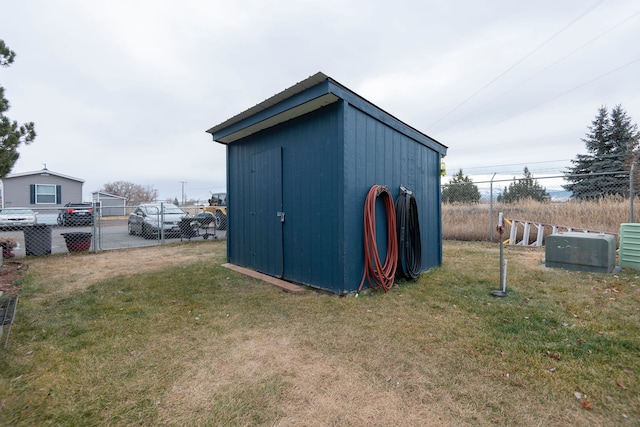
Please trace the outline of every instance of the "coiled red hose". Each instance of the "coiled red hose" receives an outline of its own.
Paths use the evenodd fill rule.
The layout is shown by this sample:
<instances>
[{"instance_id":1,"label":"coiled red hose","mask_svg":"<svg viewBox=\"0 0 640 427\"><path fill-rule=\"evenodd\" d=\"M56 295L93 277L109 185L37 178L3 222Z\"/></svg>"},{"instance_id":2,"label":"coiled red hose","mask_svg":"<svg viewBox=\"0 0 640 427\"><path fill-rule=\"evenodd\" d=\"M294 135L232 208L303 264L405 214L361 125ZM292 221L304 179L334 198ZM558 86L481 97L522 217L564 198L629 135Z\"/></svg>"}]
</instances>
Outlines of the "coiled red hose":
<instances>
[{"instance_id":1,"label":"coiled red hose","mask_svg":"<svg viewBox=\"0 0 640 427\"><path fill-rule=\"evenodd\" d=\"M362 279L358 291L359 293L367 279L370 288L375 289L381 288L387 291L393 287L395 274L397 269L398 249L396 225L396 214L393 199L389 190L385 186L377 185L373 185L369 191L365 202L364 213L364 245L365 265ZM384 265L382 265L378 251L376 237L375 203L378 197L381 197L385 207L387 227L387 252Z\"/></svg>"}]
</instances>

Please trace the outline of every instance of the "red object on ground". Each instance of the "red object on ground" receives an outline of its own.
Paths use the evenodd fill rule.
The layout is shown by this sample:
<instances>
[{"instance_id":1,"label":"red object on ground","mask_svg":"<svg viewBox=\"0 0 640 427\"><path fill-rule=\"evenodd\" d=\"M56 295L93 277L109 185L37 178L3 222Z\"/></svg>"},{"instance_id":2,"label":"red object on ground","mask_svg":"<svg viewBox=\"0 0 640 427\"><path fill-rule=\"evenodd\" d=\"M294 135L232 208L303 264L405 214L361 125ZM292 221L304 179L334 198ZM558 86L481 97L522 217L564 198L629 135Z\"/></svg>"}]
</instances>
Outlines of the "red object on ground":
<instances>
[{"instance_id":1,"label":"red object on ground","mask_svg":"<svg viewBox=\"0 0 640 427\"><path fill-rule=\"evenodd\" d=\"M91 244L91 239L83 241L66 242L67 246L67 249L72 252L75 252L86 251L90 250Z\"/></svg>"},{"instance_id":2,"label":"red object on ground","mask_svg":"<svg viewBox=\"0 0 640 427\"><path fill-rule=\"evenodd\" d=\"M67 248L69 252L74 252L89 251L91 246L92 238L92 233L86 232L71 232L67 233L62 233L63 238L64 237Z\"/></svg>"}]
</instances>

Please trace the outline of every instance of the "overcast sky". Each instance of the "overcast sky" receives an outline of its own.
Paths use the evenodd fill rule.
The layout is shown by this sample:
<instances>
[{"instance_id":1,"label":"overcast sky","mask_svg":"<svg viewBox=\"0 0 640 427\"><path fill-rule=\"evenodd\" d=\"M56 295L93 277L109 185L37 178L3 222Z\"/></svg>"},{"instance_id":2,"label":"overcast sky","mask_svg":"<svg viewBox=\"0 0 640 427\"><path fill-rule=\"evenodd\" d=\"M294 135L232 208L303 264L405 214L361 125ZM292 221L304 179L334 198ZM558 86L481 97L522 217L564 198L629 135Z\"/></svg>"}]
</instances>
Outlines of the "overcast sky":
<instances>
[{"instance_id":1,"label":"overcast sky","mask_svg":"<svg viewBox=\"0 0 640 427\"><path fill-rule=\"evenodd\" d=\"M22 146L14 173L38 170L45 164L52 171L83 179L85 201L106 183L121 180L156 188L161 199L186 197L205 200L211 192L225 191L225 147L212 141L206 130L320 71L396 117L449 147L446 160L449 176L461 168L469 176L493 174L520 175L525 164L537 174L561 171L578 153L587 153L582 139L600 106L622 105L635 123L640 122L640 3L636 0L540 0L535 2L511 0L321 0L223 0L122 0L3 1L0 36L17 55L12 67L0 69L0 82L12 106L7 115L20 123L34 121L38 136L31 146Z\"/></svg>"}]
</instances>

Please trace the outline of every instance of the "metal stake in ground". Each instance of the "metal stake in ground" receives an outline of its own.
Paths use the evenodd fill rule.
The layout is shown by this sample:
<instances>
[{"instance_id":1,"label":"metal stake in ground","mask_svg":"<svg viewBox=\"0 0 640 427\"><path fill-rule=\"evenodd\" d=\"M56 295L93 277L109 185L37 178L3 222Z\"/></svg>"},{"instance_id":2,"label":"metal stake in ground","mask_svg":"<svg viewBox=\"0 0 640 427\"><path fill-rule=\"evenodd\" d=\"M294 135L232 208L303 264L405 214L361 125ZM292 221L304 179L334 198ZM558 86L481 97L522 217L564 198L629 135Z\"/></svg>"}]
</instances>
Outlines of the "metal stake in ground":
<instances>
[{"instance_id":1,"label":"metal stake in ground","mask_svg":"<svg viewBox=\"0 0 640 427\"><path fill-rule=\"evenodd\" d=\"M504 213L500 212L498 221L497 230L500 236L500 283L501 289L497 290L491 291L491 294L496 297L503 297L507 296L506 287L506 267L507 263L504 259L503 240L504 227L503 223L504 221L503 214Z\"/></svg>"}]
</instances>

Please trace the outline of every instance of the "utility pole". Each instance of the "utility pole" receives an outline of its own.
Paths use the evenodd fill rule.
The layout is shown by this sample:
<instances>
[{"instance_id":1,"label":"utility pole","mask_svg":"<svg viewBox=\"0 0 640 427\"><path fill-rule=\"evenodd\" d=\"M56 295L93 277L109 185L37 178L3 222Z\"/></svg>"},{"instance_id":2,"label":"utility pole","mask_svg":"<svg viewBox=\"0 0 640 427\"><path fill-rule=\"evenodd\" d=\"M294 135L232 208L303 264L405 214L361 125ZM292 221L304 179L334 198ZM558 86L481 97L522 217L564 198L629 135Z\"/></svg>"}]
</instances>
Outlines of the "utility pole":
<instances>
[{"instance_id":1,"label":"utility pole","mask_svg":"<svg viewBox=\"0 0 640 427\"><path fill-rule=\"evenodd\" d=\"M182 194L181 205L183 205L185 204L185 200L184 185L188 182L182 181L179 182L182 184Z\"/></svg>"}]
</instances>

